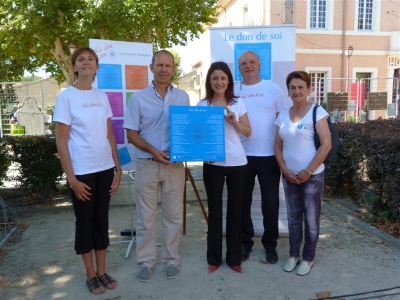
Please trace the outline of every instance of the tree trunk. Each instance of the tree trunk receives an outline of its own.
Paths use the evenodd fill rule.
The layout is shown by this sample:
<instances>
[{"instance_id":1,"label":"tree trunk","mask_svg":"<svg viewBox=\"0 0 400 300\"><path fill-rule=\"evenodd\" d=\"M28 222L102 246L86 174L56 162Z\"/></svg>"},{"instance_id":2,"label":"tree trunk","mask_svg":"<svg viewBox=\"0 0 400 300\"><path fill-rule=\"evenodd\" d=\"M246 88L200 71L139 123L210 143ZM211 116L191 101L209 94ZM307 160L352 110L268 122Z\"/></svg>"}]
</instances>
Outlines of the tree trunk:
<instances>
[{"instance_id":1,"label":"tree trunk","mask_svg":"<svg viewBox=\"0 0 400 300\"><path fill-rule=\"evenodd\" d=\"M67 55L62 46L62 44L60 38L57 38L55 42L55 48L50 50L53 55L54 56L64 75L66 79L66 81L68 85L72 85L73 83L73 67L70 59L70 55Z\"/></svg>"}]
</instances>

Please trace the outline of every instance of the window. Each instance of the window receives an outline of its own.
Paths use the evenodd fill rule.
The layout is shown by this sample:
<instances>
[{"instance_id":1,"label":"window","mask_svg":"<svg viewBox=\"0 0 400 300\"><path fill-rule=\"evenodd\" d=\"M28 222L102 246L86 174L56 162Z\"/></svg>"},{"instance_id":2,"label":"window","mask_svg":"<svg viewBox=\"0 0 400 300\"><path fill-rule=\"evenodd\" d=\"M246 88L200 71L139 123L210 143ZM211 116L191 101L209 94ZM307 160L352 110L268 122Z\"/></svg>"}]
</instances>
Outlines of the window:
<instances>
[{"instance_id":1,"label":"window","mask_svg":"<svg viewBox=\"0 0 400 300\"><path fill-rule=\"evenodd\" d=\"M373 4L373 0L359 0L358 13L358 29L361 30L372 30Z\"/></svg>"},{"instance_id":2,"label":"window","mask_svg":"<svg viewBox=\"0 0 400 300\"><path fill-rule=\"evenodd\" d=\"M248 7L247 5L243 7L243 25L245 26L249 25L248 12Z\"/></svg>"},{"instance_id":3,"label":"window","mask_svg":"<svg viewBox=\"0 0 400 300\"><path fill-rule=\"evenodd\" d=\"M309 101L316 103L323 102L325 89L325 84L326 72L309 72L309 73L311 77L311 94L309 98Z\"/></svg>"},{"instance_id":4,"label":"window","mask_svg":"<svg viewBox=\"0 0 400 300\"><path fill-rule=\"evenodd\" d=\"M310 28L319 29L325 29L326 27L326 0L311 0L310 9Z\"/></svg>"},{"instance_id":5,"label":"window","mask_svg":"<svg viewBox=\"0 0 400 300\"><path fill-rule=\"evenodd\" d=\"M359 81L360 80L364 79L363 80L365 83L364 91L366 92L370 92L371 90L371 73L356 73L356 77ZM366 99L366 96L365 97Z\"/></svg>"}]
</instances>

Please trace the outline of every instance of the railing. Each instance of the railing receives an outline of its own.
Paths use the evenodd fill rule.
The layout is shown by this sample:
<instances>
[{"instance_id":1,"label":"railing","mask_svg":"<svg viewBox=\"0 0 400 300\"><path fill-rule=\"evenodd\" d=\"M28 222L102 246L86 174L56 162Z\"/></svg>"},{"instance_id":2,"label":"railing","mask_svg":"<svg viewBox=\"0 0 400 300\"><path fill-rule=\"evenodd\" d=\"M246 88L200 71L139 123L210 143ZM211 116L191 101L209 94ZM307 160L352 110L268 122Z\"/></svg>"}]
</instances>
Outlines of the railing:
<instances>
[{"instance_id":1,"label":"railing","mask_svg":"<svg viewBox=\"0 0 400 300\"><path fill-rule=\"evenodd\" d=\"M18 219L17 214L13 206L4 201L0 196L0 214L1 212L0 219L0 249L8 240L18 229Z\"/></svg>"}]
</instances>

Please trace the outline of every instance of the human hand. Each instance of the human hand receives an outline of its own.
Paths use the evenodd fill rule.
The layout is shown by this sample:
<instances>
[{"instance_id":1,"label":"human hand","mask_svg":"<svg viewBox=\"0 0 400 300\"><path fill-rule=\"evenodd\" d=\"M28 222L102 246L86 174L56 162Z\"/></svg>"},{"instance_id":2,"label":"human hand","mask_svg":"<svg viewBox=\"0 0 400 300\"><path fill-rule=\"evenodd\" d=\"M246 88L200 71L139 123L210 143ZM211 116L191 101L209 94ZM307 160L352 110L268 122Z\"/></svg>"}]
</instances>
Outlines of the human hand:
<instances>
[{"instance_id":1,"label":"human hand","mask_svg":"<svg viewBox=\"0 0 400 300\"><path fill-rule=\"evenodd\" d=\"M91 189L89 186L82 182L78 180L77 180L72 184L70 184L71 189L73 190L76 196L79 200L85 201L89 201L90 199L91 193L89 192Z\"/></svg>"},{"instance_id":2,"label":"human hand","mask_svg":"<svg viewBox=\"0 0 400 300\"><path fill-rule=\"evenodd\" d=\"M284 170L286 171L282 171L282 173L285 177L290 183L300 185L301 182L300 181L295 173L290 170Z\"/></svg>"},{"instance_id":3,"label":"human hand","mask_svg":"<svg viewBox=\"0 0 400 300\"><path fill-rule=\"evenodd\" d=\"M2 287L2 289L5 285L5 281L3 277L1 275L0 277L0 287Z\"/></svg>"},{"instance_id":4,"label":"human hand","mask_svg":"<svg viewBox=\"0 0 400 300\"><path fill-rule=\"evenodd\" d=\"M157 148L153 154L154 158L156 158L157 162L167 165L170 164L174 163L170 161L170 159L169 155L168 155L162 151L158 149Z\"/></svg>"},{"instance_id":5,"label":"human hand","mask_svg":"<svg viewBox=\"0 0 400 300\"><path fill-rule=\"evenodd\" d=\"M304 183L308 181L311 175L305 170L303 170L299 172L300 173L296 175L297 180L301 183L300 184Z\"/></svg>"},{"instance_id":6,"label":"human hand","mask_svg":"<svg viewBox=\"0 0 400 300\"><path fill-rule=\"evenodd\" d=\"M225 120L229 123L233 124L234 125L239 122L236 118L235 113L231 111L228 107L227 105L225 108L227 112L226 117L225 115Z\"/></svg>"},{"instance_id":7,"label":"human hand","mask_svg":"<svg viewBox=\"0 0 400 300\"><path fill-rule=\"evenodd\" d=\"M117 170L115 174L112 182L111 189L109 191L110 195L112 195L116 192L119 187L121 180L122 174L122 170L120 169L118 170Z\"/></svg>"}]
</instances>

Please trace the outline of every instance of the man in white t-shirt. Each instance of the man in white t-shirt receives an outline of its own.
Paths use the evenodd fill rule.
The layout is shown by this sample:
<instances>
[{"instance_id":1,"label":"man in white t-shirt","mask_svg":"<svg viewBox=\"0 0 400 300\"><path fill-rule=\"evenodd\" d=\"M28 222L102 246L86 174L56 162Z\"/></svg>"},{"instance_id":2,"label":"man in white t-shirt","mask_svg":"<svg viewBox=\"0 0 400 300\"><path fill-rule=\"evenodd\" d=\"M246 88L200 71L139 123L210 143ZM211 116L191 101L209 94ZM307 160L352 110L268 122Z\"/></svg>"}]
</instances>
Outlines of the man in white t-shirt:
<instances>
[{"instance_id":1,"label":"man in white t-shirt","mask_svg":"<svg viewBox=\"0 0 400 300\"><path fill-rule=\"evenodd\" d=\"M259 182L261 193L261 206L263 217L264 232L261 241L266 252L266 261L272 264L276 264L278 260L278 256L276 250L277 240L279 236L278 226L279 208L279 192L280 170L274 155L275 121L276 117L280 111L286 107L283 94L279 86L273 82L264 80L259 77L261 65L259 57L256 53L249 51L241 55L238 62L239 70L243 78L242 82L235 86L235 95L239 96L244 102L246 106L250 123L252 130L252 135L247 138L241 135L241 140L245 150L248 161L248 170L242 208L242 260L248 259L253 246L254 229L251 214L252 196L256 175Z\"/></svg>"}]
</instances>

